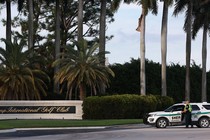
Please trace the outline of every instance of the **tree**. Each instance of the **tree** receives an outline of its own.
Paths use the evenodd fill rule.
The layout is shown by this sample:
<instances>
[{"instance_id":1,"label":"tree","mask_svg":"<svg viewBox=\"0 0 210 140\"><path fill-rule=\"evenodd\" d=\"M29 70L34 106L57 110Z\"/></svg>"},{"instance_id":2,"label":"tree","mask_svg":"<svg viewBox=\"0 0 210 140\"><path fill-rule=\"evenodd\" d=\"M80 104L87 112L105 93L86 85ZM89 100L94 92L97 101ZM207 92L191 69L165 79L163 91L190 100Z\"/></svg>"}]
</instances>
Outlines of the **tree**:
<instances>
[{"instance_id":1,"label":"tree","mask_svg":"<svg viewBox=\"0 0 210 140\"><path fill-rule=\"evenodd\" d=\"M11 1L9 0L0 0L0 3L5 3L6 1L6 16L7 14L6 19L6 39L7 41L11 41L11 31L12 33L11 28Z\"/></svg>"},{"instance_id":2,"label":"tree","mask_svg":"<svg viewBox=\"0 0 210 140\"><path fill-rule=\"evenodd\" d=\"M157 15L157 1L155 0L124 0L124 3L130 4L131 3L136 3L136 2L141 5L142 5L142 11L141 15L139 19L139 24L136 30L140 32L140 55L141 59L140 66L140 86L141 90L140 93L141 95L145 95L146 93L146 83L145 66L145 27L146 15L147 15L149 10L151 10L153 14ZM120 1L118 0L115 1L117 2L113 2L113 6L116 8L119 8Z\"/></svg>"},{"instance_id":3,"label":"tree","mask_svg":"<svg viewBox=\"0 0 210 140\"><path fill-rule=\"evenodd\" d=\"M6 49L0 48L0 52L1 56L0 58L1 62L0 69L0 99L7 100L28 100L41 99L41 93L46 96L46 92L47 86L46 82L49 82L49 78L46 74L45 72L41 71L37 65L39 63L33 63L36 61L32 61L30 60L35 60L35 56L31 57L32 50L22 51L25 45L23 40L19 44L15 38L13 43L9 42L4 39L3 40L6 45Z\"/></svg>"},{"instance_id":4,"label":"tree","mask_svg":"<svg viewBox=\"0 0 210 140\"><path fill-rule=\"evenodd\" d=\"M202 27L203 29L203 33L202 50L202 86L201 93L202 91L201 101L203 102L207 101L207 90L206 85L207 81L206 72L206 68L207 50L207 34L208 30L210 33L210 11L209 9L210 3L208 3L206 4L201 6L197 6L194 8L196 9L194 13L194 17L195 17L193 24L193 28L192 35L194 40L198 32ZM199 5L199 0L197 2L198 5Z\"/></svg>"},{"instance_id":5,"label":"tree","mask_svg":"<svg viewBox=\"0 0 210 140\"><path fill-rule=\"evenodd\" d=\"M81 42L83 38L83 0L78 0L78 40L76 41Z\"/></svg>"},{"instance_id":6,"label":"tree","mask_svg":"<svg viewBox=\"0 0 210 140\"><path fill-rule=\"evenodd\" d=\"M72 91L75 90L79 89L79 97L82 101L86 96L86 88L89 87L94 94L97 94L97 91L100 91L101 87L101 82L102 82L107 86L109 82L109 78L108 77L109 75L114 76L114 75L113 71L109 68L100 64L101 55L108 52L96 52L99 46L98 44L94 44L93 46L89 46L87 42L85 41L81 41L83 42L75 43L76 50L75 48L71 46L67 47L65 51L61 54L62 58L58 58L53 64L53 66L60 65L60 69L59 70L55 76L55 81L61 84L61 94L65 88L66 86L67 90L67 98L71 99L72 95Z\"/></svg>"},{"instance_id":7,"label":"tree","mask_svg":"<svg viewBox=\"0 0 210 140\"><path fill-rule=\"evenodd\" d=\"M162 66L161 71L162 69L161 73L162 77L162 89L161 87L162 91L160 92L162 92L162 96L166 96L167 94L167 87L166 78L167 80L166 75L166 68L167 52L167 32L168 16L168 8L171 4L172 6L173 0L160 0L164 2L163 7L162 23L161 30L161 56Z\"/></svg>"},{"instance_id":8,"label":"tree","mask_svg":"<svg viewBox=\"0 0 210 140\"><path fill-rule=\"evenodd\" d=\"M44 2L38 1L33 1L34 3L34 45L36 46L40 46L47 43L47 44L50 42L54 42L55 38L55 14L56 16L55 10L56 6L55 1L56 0L54 0ZM78 1L73 1L62 0L60 3L61 17L60 19L61 23L60 27L61 33L61 47L64 47L69 44L78 39ZM83 25L85 28L83 33L83 37L85 38L87 37L92 40L98 41L99 31L99 27L100 5L100 1L94 1L94 4L89 1L84 1L83 8L84 6L83 12L84 16L83 17ZM26 4L23 7L23 8L19 14L20 16L15 17L14 20L15 21L13 25L14 28L21 27L21 30L16 32L13 34L21 39L29 40L28 39L28 30L29 28L27 23L28 21L28 8ZM113 22L113 14L110 9L107 9L106 18L106 22ZM111 38L106 36L107 40Z\"/></svg>"},{"instance_id":9,"label":"tree","mask_svg":"<svg viewBox=\"0 0 210 140\"><path fill-rule=\"evenodd\" d=\"M185 86L185 100L190 100L190 67L191 51L191 37L192 37L191 33L192 23L192 12L193 4L192 0L175 0L176 2L174 10L174 15L176 16L180 13L186 8L186 16L184 26L184 30L186 33L186 69Z\"/></svg>"},{"instance_id":10,"label":"tree","mask_svg":"<svg viewBox=\"0 0 210 140\"><path fill-rule=\"evenodd\" d=\"M146 83L145 66L145 29L146 15L147 15L149 10L151 10L153 14L157 14L157 1L155 0L138 0L138 4L141 4L142 8L142 12L140 17L139 20L139 25L137 29L140 33L140 56L141 60L140 65L140 79L141 95L145 95L146 93Z\"/></svg>"},{"instance_id":11,"label":"tree","mask_svg":"<svg viewBox=\"0 0 210 140\"><path fill-rule=\"evenodd\" d=\"M107 0L101 0L101 4L100 17L100 27L99 31L100 29L99 38L99 52L104 52L105 50L105 46L106 36L105 38L106 30L105 32L106 28L106 8ZM100 57L102 57L101 61L102 59L101 65L104 65L105 67L105 54ZM105 85L104 87L103 83L101 83L102 85L101 84L102 90L101 88L102 94L105 94Z\"/></svg>"},{"instance_id":12,"label":"tree","mask_svg":"<svg viewBox=\"0 0 210 140\"><path fill-rule=\"evenodd\" d=\"M28 6L28 13L29 11L28 18L28 28L29 26L28 33L28 46L29 50L31 48L33 48L34 44L34 36L33 38L34 34L34 30L33 32L34 28L34 20L33 22L34 16L34 11L33 13L34 10L33 5L33 1L31 0L27 0Z\"/></svg>"},{"instance_id":13,"label":"tree","mask_svg":"<svg viewBox=\"0 0 210 140\"><path fill-rule=\"evenodd\" d=\"M55 60L59 57L60 49L60 41L61 43L60 39L61 41L60 32L60 24L61 20L60 22L61 15L60 4L60 0L56 0L56 9L55 14L56 12L55 21L56 26L55 33ZM55 93L59 93L59 84L54 82L54 91ZM56 74L59 69L59 66L56 66L54 69L54 75Z\"/></svg>"}]
</instances>

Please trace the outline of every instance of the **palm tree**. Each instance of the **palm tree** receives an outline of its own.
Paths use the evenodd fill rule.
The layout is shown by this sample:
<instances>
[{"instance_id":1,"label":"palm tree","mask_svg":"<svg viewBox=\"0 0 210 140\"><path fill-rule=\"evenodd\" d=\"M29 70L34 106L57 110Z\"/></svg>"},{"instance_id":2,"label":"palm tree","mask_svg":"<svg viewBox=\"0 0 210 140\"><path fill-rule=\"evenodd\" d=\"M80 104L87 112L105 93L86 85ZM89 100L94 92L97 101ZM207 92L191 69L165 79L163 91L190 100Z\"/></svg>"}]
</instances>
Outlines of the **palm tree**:
<instances>
[{"instance_id":1,"label":"palm tree","mask_svg":"<svg viewBox=\"0 0 210 140\"><path fill-rule=\"evenodd\" d=\"M139 5L140 3L142 7L142 11L141 16L139 19L139 25L137 29L140 33L140 54L141 58L140 67L140 79L141 95L145 95L146 93L146 83L145 66L145 29L146 15L147 15L149 10L151 10L153 14L157 14L157 1L155 0L137 0Z\"/></svg>"},{"instance_id":2,"label":"palm tree","mask_svg":"<svg viewBox=\"0 0 210 140\"><path fill-rule=\"evenodd\" d=\"M136 3L136 2L141 5L142 5L142 11L141 15L139 19L139 24L136 30L140 32L140 54L141 58L140 67L140 86L141 90L140 93L141 95L145 95L146 93L146 83L145 66L145 26L146 16L151 9L152 13L156 15L157 13L157 1L155 0L124 0L124 3L128 4L132 3ZM114 9L118 9L121 1L119 0L117 0L112 3Z\"/></svg>"},{"instance_id":3,"label":"palm tree","mask_svg":"<svg viewBox=\"0 0 210 140\"><path fill-rule=\"evenodd\" d=\"M4 39L1 39L5 42L6 45L6 49L0 48L0 52L1 56L0 58L1 62L0 69L0 99L21 100L26 100L41 99L41 97L40 93L41 93L46 96L46 91L47 85L45 84L45 80L49 80L49 77L42 71L32 63L31 58L33 61L33 58L31 54L32 50L23 51L24 46L24 42L22 40L19 44L15 38L13 43L9 42Z\"/></svg>"},{"instance_id":4,"label":"palm tree","mask_svg":"<svg viewBox=\"0 0 210 140\"><path fill-rule=\"evenodd\" d=\"M67 98L71 99L72 95L72 90L76 90L79 89L80 96L79 96L82 101L86 96L86 87L90 87L94 94L97 94L97 88L100 92L101 86L100 82L107 86L109 82L109 78L108 77L110 73L113 77L114 75L113 71L109 68L105 66L100 64L101 60L101 55L103 55L108 52L96 52L99 47L98 43L90 47L86 41L83 41L79 43L75 43L76 50L74 47L67 47L65 51L62 55L62 58L58 58L53 64L53 66L60 65L60 69L59 70L55 76L55 81L61 84L62 85L61 90L61 94L66 85L67 87Z\"/></svg>"},{"instance_id":5,"label":"palm tree","mask_svg":"<svg viewBox=\"0 0 210 140\"><path fill-rule=\"evenodd\" d=\"M207 92L206 83L207 80L206 75L206 68L207 50L207 32L210 31L210 8L209 10L210 3L208 3L199 7L198 8L194 13L194 17L195 17L193 24L193 30L192 35L194 40L195 38L197 33L202 27L203 29L203 33L202 50L202 99L201 97L202 102L207 101L207 97L206 90ZM199 0L198 1L198 2L195 8L199 5Z\"/></svg>"},{"instance_id":6,"label":"palm tree","mask_svg":"<svg viewBox=\"0 0 210 140\"><path fill-rule=\"evenodd\" d=\"M60 49L60 41L61 40L60 33L60 24L61 20L60 22L61 13L60 4L60 0L56 0L56 11L55 22L56 26L55 33L55 60L59 57ZM59 84L58 84L54 82L54 91L55 93L59 93ZM54 70L54 75L56 74L59 68L59 66L56 66Z\"/></svg>"},{"instance_id":7,"label":"palm tree","mask_svg":"<svg viewBox=\"0 0 210 140\"><path fill-rule=\"evenodd\" d=\"M136 2L141 5L142 5L142 11L141 15L139 19L139 24L136 30L140 32L140 54L141 58L140 67L140 86L141 90L140 93L141 95L145 95L146 93L146 83L145 66L145 26L146 16L151 9L152 13L156 15L158 10L157 9L157 1L155 0L124 0L124 3L128 4L132 3L136 3ZM114 9L118 9L121 1L119 0L117 0L112 3Z\"/></svg>"},{"instance_id":8,"label":"palm tree","mask_svg":"<svg viewBox=\"0 0 210 140\"><path fill-rule=\"evenodd\" d=\"M34 42L33 35L34 37L34 32L33 31L34 27L33 16L34 18L33 7L33 1L31 0L27 0L28 6L28 12L29 10L28 18L28 29L29 27L28 32L28 46L29 50L31 48L33 48Z\"/></svg>"},{"instance_id":9,"label":"palm tree","mask_svg":"<svg viewBox=\"0 0 210 140\"><path fill-rule=\"evenodd\" d=\"M101 0L100 20L100 27L99 31L100 29L99 36L99 52L104 52L105 50L105 43L106 39L105 35L106 31L105 32L106 28L106 8L107 0ZM104 60L100 64L105 66L105 53L102 57L101 55L102 59L100 60ZM102 86L101 84L102 89L101 90L101 94L105 94L105 87L101 82Z\"/></svg>"},{"instance_id":10,"label":"palm tree","mask_svg":"<svg viewBox=\"0 0 210 140\"><path fill-rule=\"evenodd\" d=\"M161 54L162 60L161 58L162 64L162 73L161 71L162 75L162 96L166 96L167 95L167 91L166 74L166 67L167 51L167 32L168 16L168 8L171 4L172 6L173 0L160 0L164 2L163 7L162 23L161 32Z\"/></svg>"},{"instance_id":11,"label":"palm tree","mask_svg":"<svg viewBox=\"0 0 210 140\"><path fill-rule=\"evenodd\" d=\"M5 3L6 1L6 13L7 15L6 20L7 18L6 23L6 39L7 41L11 41L11 31L12 33L11 28L11 1L9 0L0 0L0 3Z\"/></svg>"},{"instance_id":12,"label":"palm tree","mask_svg":"<svg viewBox=\"0 0 210 140\"><path fill-rule=\"evenodd\" d=\"M190 100L190 67L191 51L191 40L192 34L191 36L192 20L192 14L193 4L192 0L175 0L176 2L174 10L174 15L176 16L184 10L186 9L186 17L184 26L184 30L186 33L186 71L185 88L185 100Z\"/></svg>"},{"instance_id":13,"label":"palm tree","mask_svg":"<svg viewBox=\"0 0 210 140\"><path fill-rule=\"evenodd\" d=\"M83 37L83 0L78 0L78 42L82 41Z\"/></svg>"}]
</instances>

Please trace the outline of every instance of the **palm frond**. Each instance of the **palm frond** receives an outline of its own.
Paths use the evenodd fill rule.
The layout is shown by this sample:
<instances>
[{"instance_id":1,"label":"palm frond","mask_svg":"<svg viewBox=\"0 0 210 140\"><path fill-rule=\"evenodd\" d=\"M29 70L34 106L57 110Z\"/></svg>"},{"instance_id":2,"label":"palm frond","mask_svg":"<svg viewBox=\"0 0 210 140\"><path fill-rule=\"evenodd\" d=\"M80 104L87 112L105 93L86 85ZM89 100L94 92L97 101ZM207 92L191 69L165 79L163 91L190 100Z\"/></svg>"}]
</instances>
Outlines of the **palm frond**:
<instances>
[{"instance_id":1,"label":"palm frond","mask_svg":"<svg viewBox=\"0 0 210 140\"><path fill-rule=\"evenodd\" d=\"M88 87L94 91L99 88L97 82L102 82L106 85L110 81L107 79L109 74L114 75L111 69L106 68L100 64L100 62L101 56L109 52L98 52L99 45L97 44L93 44L92 46L88 46L91 45L86 41L82 41L84 42L76 42L74 43L76 48L71 47L67 48L64 55L62 55L66 57L58 58L53 64L53 66L60 65L60 68L54 78L56 82L60 83L61 85L66 84L66 86L60 86L63 87L67 87L67 92L69 95L68 94L69 99L72 94L72 90L75 89L77 91L80 86L80 85L84 85Z\"/></svg>"}]
</instances>

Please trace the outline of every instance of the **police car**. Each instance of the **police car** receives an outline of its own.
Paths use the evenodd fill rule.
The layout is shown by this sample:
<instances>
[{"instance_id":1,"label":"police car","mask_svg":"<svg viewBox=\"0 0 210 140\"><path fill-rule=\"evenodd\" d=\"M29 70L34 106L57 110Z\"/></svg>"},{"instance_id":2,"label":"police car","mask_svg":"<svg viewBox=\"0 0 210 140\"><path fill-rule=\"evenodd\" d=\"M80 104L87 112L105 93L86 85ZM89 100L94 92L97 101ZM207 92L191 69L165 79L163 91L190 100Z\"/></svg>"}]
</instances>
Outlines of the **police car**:
<instances>
[{"instance_id":1,"label":"police car","mask_svg":"<svg viewBox=\"0 0 210 140\"><path fill-rule=\"evenodd\" d=\"M145 124L155 125L158 128L165 128L170 125L184 125L184 118L182 112L184 110L185 104L183 103L179 103L171 106L165 110L163 111L153 112L149 113L145 116L143 120ZM192 108L192 123L198 127L202 128L206 128L209 127L210 123L210 103L202 102L204 103L190 103Z\"/></svg>"}]
</instances>

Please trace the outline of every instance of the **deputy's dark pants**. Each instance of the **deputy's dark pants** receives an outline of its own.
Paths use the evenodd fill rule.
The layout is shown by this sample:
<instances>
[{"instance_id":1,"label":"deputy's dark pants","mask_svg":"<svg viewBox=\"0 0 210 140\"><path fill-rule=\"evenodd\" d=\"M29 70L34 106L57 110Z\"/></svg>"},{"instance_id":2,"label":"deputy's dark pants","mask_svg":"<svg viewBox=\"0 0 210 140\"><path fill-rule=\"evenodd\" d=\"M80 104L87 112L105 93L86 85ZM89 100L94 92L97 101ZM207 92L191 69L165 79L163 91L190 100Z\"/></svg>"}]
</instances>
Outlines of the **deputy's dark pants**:
<instances>
[{"instance_id":1,"label":"deputy's dark pants","mask_svg":"<svg viewBox=\"0 0 210 140\"><path fill-rule=\"evenodd\" d=\"M192 123L191 116L191 112L186 112L185 115L185 119L186 127L190 126L189 125L193 126Z\"/></svg>"}]
</instances>

